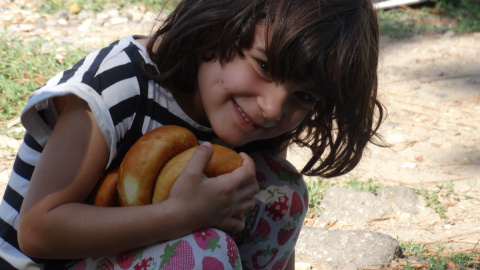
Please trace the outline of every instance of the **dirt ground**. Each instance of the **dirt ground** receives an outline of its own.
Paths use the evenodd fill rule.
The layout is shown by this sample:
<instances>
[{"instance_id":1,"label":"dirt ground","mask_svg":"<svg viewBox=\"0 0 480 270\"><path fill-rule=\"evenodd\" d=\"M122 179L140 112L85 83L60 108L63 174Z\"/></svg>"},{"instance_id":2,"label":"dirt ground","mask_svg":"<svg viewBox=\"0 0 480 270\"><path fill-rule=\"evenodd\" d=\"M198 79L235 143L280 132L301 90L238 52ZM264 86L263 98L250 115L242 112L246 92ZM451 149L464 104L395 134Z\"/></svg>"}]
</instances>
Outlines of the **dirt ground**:
<instances>
[{"instance_id":1,"label":"dirt ground","mask_svg":"<svg viewBox=\"0 0 480 270\"><path fill-rule=\"evenodd\" d=\"M386 185L405 185L417 189L437 190L437 185L445 185L439 200L447 209L446 214L447 218L442 218L433 211L421 215L397 217L378 221L368 226L372 230L397 235L400 240L446 245L456 250L465 250L479 248L480 232L480 39L480 33L457 35L448 32L442 35L431 35L417 36L404 40L396 40L382 36L381 49L379 94L388 111L388 116L380 131L385 141L391 144L391 148L381 148L371 145L357 168L348 174L330 181L338 181L356 178L362 180L373 179ZM0 195L2 197L20 141L16 139L0 135ZM302 165L305 154L301 149L289 149L288 157L299 169ZM20 127L13 122L1 122L1 128L6 126L11 130L21 131ZM89 37L104 35L105 29L100 32L92 32ZM109 36L110 40L103 40L98 44L105 44L116 37ZM128 33L118 31L114 33L120 37Z\"/></svg>"}]
</instances>

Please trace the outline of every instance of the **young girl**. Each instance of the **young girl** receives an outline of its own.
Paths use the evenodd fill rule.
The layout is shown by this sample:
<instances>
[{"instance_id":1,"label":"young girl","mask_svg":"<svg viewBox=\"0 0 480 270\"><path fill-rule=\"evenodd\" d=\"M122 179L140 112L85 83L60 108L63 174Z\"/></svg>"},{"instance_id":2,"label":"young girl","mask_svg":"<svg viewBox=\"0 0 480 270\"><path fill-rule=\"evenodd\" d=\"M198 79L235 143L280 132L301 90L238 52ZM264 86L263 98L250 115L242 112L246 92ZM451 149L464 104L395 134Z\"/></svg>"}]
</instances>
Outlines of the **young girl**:
<instances>
[{"instance_id":1,"label":"young girl","mask_svg":"<svg viewBox=\"0 0 480 270\"><path fill-rule=\"evenodd\" d=\"M301 176L282 156L289 144L294 143L311 150L311 157L301 174L329 177L345 174L356 166L367 143L372 140L383 117L383 111L377 97L378 26L371 0L184 0L151 37L129 36L89 55L70 69L59 74L33 93L22 115L22 122L26 130L0 210L1 222L0 269L233 269L293 269L295 244L308 207L308 193ZM168 200L157 204L127 207L95 207L87 201L103 173L116 166L129 148L143 133L163 125L178 125L190 129L202 143L173 187ZM201 173L212 152L210 143L223 144L242 153L243 165L232 173L213 178L206 177ZM245 212L243 220L231 217Z\"/></svg>"}]
</instances>

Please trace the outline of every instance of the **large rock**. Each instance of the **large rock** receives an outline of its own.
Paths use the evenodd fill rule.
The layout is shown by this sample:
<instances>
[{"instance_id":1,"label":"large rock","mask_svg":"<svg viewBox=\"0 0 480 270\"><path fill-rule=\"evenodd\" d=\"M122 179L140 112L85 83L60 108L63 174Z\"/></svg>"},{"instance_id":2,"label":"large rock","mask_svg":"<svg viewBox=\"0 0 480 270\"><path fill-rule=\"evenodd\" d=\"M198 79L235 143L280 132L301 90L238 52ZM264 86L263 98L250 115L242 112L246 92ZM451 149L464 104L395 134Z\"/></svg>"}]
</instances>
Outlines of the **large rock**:
<instances>
[{"instance_id":1,"label":"large rock","mask_svg":"<svg viewBox=\"0 0 480 270\"><path fill-rule=\"evenodd\" d=\"M384 234L373 232L367 232L359 230L350 231L334 230L328 230L316 228L303 227L298 240L295 251L297 261L306 261L314 265L314 269L344 269L353 265L358 267L379 268L390 263L397 257L402 257L401 248L396 240L390 236Z\"/></svg>"},{"instance_id":2,"label":"large rock","mask_svg":"<svg viewBox=\"0 0 480 270\"><path fill-rule=\"evenodd\" d=\"M388 188L383 189L378 192L377 197L390 203L393 209L397 212L401 212L413 214L418 214L419 206L419 199L418 201L419 196L415 192L415 191L409 188L404 186Z\"/></svg>"},{"instance_id":3,"label":"large rock","mask_svg":"<svg viewBox=\"0 0 480 270\"><path fill-rule=\"evenodd\" d=\"M337 187L331 187L325 194L320 206L324 209L319 214L317 221L320 224L324 224L334 219L338 220L338 224L347 223L351 223L371 220L389 215L393 213L393 209L384 201L379 199L373 194L369 192L358 190L354 190Z\"/></svg>"}]
</instances>

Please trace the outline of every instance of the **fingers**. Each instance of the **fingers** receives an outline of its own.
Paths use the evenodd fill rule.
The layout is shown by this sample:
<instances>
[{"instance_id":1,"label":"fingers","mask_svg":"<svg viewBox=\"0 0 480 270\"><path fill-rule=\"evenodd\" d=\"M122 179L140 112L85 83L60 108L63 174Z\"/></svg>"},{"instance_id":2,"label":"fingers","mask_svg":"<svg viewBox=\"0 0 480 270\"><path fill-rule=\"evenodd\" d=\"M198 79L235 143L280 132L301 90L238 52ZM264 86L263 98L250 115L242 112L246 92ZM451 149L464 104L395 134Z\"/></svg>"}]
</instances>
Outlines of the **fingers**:
<instances>
[{"instance_id":1,"label":"fingers","mask_svg":"<svg viewBox=\"0 0 480 270\"><path fill-rule=\"evenodd\" d=\"M244 161L241 168L237 169L236 173L242 175L244 179L241 186L239 186L238 190L240 194L240 198L252 198L259 193L259 188L258 183L256 179L255 166L253 161L248 155L244 153L240 153Z\"/></svg>"},{"instance_id":2,"label":"fingers","mask_svg":"<svg viewBox=\"0 0 480 270\"><path fill-rule=\"evenodd\" d=\"M253 160L250 156L245 153L242 152L238 154L243 158L243 160L242 167L246 167L250 169L250 168L253 169L253 173L255 174L255 165Z\"/></svg>"},{"instance_id":3,"label":"fingers","mask_svg":"<svg viewBox=\"0 0 480 270\"><path fill-rule=\"evenodd\" d=\"M230 218L230 219L225 227L227 228L222 228L226 231L240 231L244 229L245 225L245 219L243 215L242 215L241 219L233 218L235 217Z\"/></svg>"},{"instance_id":4,"label":"fingers","mask_svg":"<svg viewBox=\"0 0 480 270\"><path fill-rule=\"evenodd\" d=\"M244 153L240 153L240 155L243 159L243 161L242 166L238 168L231 173L231 176L240 181L236 182L238 183L238 187L240 187L244 185L251 184L254 182L256 183L255 176L255 165L253 161L248 155Z\"/></svg>"},{"instance_id":5,"label":"fingers","mask_svg":"<svg viewBox=\"0 0 480 270\"><path fill-rule=\"evenodd\" d=\"M255 166L253 161L247 154L239 153L243 159L242 166L230 173L211 178L207 178L203 175L203 171L212 155L213 150L210 143L202 143L195 151L178 179L170 192L171 198L175 197L179 203L189 202L191 210L200 217L197 221L204 226L216 227L223 230L238 231L244 228L244 218L238 218L238 214L247 212L255 207L255 196L258 192L259 188L255 176ZM197 179L201 181L191 181ZM237 214L237 218L233 217Z\"/></svg>"},{"instance_id":6,"label":"fingers","mask_svg":"<svg viewBox=\"0 0 480 270\"><path fill-rule=\"evenodd\" d=\"M211 227L214 227L226 232L231 232L240 231L244 229L245 225L245 218L243 214L240 216L234 216L227 219L222 222L222 223Z\"/></svg>"},{"instance_id":7,"label":"fingers","mask_svg":"<svg viewBox=\"0 0 480 270\"><path fill-rule=\"evenodd\" d=\"M191 175L200 176L202 176L205 168L208 162L211 157L213 152L211 143L209 142L204 142L196 149L191 158L187 164L184 170L184 173Z\"/></svg>"}]
</instances>

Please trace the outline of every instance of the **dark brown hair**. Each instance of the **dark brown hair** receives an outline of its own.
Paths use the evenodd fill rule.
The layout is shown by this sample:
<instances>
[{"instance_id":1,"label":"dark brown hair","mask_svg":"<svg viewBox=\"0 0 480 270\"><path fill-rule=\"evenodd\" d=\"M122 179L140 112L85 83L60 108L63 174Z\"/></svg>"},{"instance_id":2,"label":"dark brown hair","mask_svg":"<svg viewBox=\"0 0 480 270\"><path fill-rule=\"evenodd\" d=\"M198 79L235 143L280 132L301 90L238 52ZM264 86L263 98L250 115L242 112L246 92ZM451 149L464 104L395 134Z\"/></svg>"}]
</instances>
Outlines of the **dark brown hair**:
<instances>
[{"instance_id":1,"label":"dark brown hair","mask_svg":"<svg viewBox=\"0 0 480 270\"><path fill-rule=\"evenodd\" d=\"M154 33L147 47L150 56L157 65L159 72L154 79L161 85L173 91L195 91L197 87L197 73L199 60L207 61L217 59L221 62L227 62L236 56L242 57L242 51L252 46L256 24L263 20L267 23L267 30L271 37L266 47L269 73L276 81L313 79L323 98L315 104L311 112L296 129L266 142L274 152L279 152L287 142L310 148L312 156L301 172L307 175L331 177L347 173L357 165L368 142L377 143L373 140L384 117L384 108L377 99L377 74L379 35L376 13L371 0L183 0ZM155 40L162 39L157 52L153 50Z\"/></svg>"}]
</instances>

